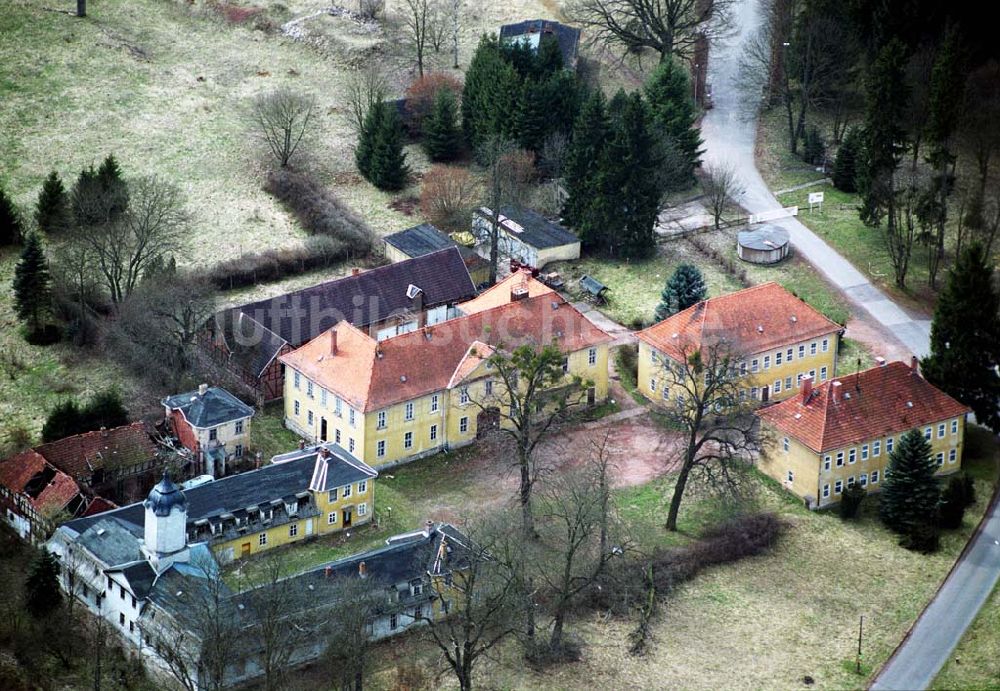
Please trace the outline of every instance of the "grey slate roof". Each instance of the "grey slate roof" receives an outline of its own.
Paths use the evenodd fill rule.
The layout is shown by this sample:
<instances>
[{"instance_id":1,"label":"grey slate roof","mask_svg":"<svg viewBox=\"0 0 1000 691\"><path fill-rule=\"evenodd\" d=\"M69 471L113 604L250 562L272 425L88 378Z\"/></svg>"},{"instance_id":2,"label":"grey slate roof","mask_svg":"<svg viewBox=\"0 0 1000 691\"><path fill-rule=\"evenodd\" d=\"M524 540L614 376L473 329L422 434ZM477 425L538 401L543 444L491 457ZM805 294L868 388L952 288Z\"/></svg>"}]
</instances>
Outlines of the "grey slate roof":
<instances>
[{"instance_id":1,"label":"grey slate roof","mask_svg":"<svg viewBox=\"0 0 1000 691\"><path fill-rule=\"evenodd\" d=\"M145 598L149 593L156 579L156 573L148 561L143 561L127 567L121 570L132 591L137 598Z\"/></svg>"},{"instance_id":2,"label":"grey slate roof","mask_svg":"<svg viewBox=\"0 0 1000 691\"><path fill-rule=\"evenodd\" d=\"M187 522L190 527L193 522L276 502L307 491L312 478L319 446L303 451L276 457L277 461L260 469L219 479L213 482L183 491L187 504ZM338 486L378 476L376 471L353 457L345 449L333 444L327 444L333 460L329 464L328 475L332 486ZM139 502L107 512L70 521L65 526L82 534L97 523L113 518L141 534L145 518L144 504ZM120 564L134 559L114 562ZM290 456L296 459L282 461Z\"/></svg>"},{"instance_id":3,"label":"grey slate roof","mask_svg":"<svg viewBox=\"0 0 1000 691\"><path fill-rule=\"evenodd\" d=\"M577 62L579 41L581 33L579 29L551 20L535 19L501 26L500 33L500 38L509 40L522 37L547 36L552 36L558 41L563 57L564 66L569 67L575 66ZM537 45L533 40L531 44L537 49Z\"/></svg>"},{"instance_id":4,"label":"grey slate roof","mask_svg":"<svg viewBox=\"0 0 1000 691\"><path fill-rule=\"evenodd\" d=\"M73 521L66 525L81 533L76 543L88 550L108 566L118 566L138 561L143 558L137 537L142 535L144 516L140 503L139 524L118 520L119 516L113 516L115 511Z\"/></svg>"},{"instance_id":5,"label":"grey slate roof","mask_svg":"<svg viewBox=\"0 0 1000 691\"><path fill-rule=\"evenodd\" d=\"M241 401L225 389L218 387L209 387L203 395L197 390L168 397L162 400L163 405L171 409L180 410L191 425L200 428L210 428L222 424L251 417L254 413L254 409Z\"/></svg>"},{"instance_id":6,"label":"grey slate roof","mask_svg":"<svg viewBox=\"0 0 1000 691\"><path fill-rule=\"evenodd\" d=\"M423 223L389 235L383 239L386 243L398 249L411 258L420 256L458 245L453 239L430 223Z\"/></svg>"},{"instance_id":7,"label":"grey slate roof","mask_svg":"<svg viewBox=\"0 0 1000 691\"><path fill-rule=\"evenodd\" d=\"M458 248L448 248L418 257L380 267L274 298L253 303L238 308L244 315L256 321L292 346L297 347L328 330L344 319L361 328L413 309L415 304L407 295L408 285L415 285L422 290L423 309L464 301L475 296L476 290Z\"/></svg>"},{"instance_id":8,"label":"grey slate roof","mask_svg":"<svg viewBox=\"0 0 1000 691\"><path fill-rule=\"evenodd\" d=\"M279 336L260 323L244 314L241 308L232 308L216 314L211 321L211 328L219 333L229 350L229 362L238 369L259 377L287 343Z\"/></svg>"},{"instance_id":9,"label":"grey slate roof","mask_svg":"<svg viewBox=\"0 0 1000 691\"><path fill-rule=\"evenodd\" d=\"M534 210L522 207L501 206L501 214L518 224L524 230L520 232L504 229L510 236L515 237L524 244L540 249L556 247L579 242L579 238L573 233L564 227L546 218ZM478 209L476 213L485 218L489 218L488 212Z\"/></svg>"}]
</instances>

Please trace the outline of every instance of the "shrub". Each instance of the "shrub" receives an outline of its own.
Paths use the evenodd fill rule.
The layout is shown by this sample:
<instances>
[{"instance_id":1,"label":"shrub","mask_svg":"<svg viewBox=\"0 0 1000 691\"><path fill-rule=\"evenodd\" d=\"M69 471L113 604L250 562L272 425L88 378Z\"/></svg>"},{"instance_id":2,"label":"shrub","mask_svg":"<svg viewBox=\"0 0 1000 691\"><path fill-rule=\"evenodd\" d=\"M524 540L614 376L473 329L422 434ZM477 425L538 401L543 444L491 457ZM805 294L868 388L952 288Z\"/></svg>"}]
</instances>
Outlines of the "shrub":
<instances>
[{"instance_id":1,"label":"shrub","mask_svg":"<svg viewBox=\"0 0 1000 691\"><path fill-rule=\"evenodd\" d=\"M13 201L2 187L0 187L0 246L16 244L20 242L23 234L23 227L20 214Z\"/></svg>"},{"instance_id":2,"label":"shrub","mask_svg":"<svg viewBox=\"0 0 1000 691\"><path fill-rule=\"evenodd\" d=\"M219 290L228 290L280 280L286 276L316 269L328 267L353 256L340 241L324 236L316 236L307 239L303 247L267 250L259 253L246 253L234 258L215 264L207 273L208 280Z\"/></svg>"},{"instance_id":3,"label":"shrub","mask_svg":"<svg viewBox=\"0 0 1000 691\"><path fill-rule=\"evenodd\" d=\"M467 168L454 166L434 165L423 177L420 199L420 210L429 221L440 228L449 232L468 231L470 224L470 215L480 195L480 187L478 182L470 173Z\"/></svg>"},{"instance_id":4,"label":"shrub","mask_svg":"<svg viewBox=\"0 0 1000 691\"><path fill-rule=\"evenodd\" d=\"M846 520L855 518L867 493L865 488L858 483L854 483L847 488L842 494L839 509L840 517Z\"/></svg>"},{"instance_id":5,"label":"shrub","mask_svg":"<svg viewBox=\"0 0 1000 691\"><path fill-rule=\"evenodd\" d=\"M415 134L422 130L424 119L431 113L434 102L440 92L445 91L450 92L454 97L454 103L458 103L461 99L462 85L458 79L448 73L440 72L431 72L414 80L407 89L405 95L406 103L405 108L408 119L407 123Z\"/></svg>"},{"instance_id":6,"label":"shrub","mask_svg":"<svg viewBox=\"0 0 1000 691\"><path fill-rule=\"evenodd\" d=\"M618 372L623 386L629 389L635 389L637 385L638 345L624 345L618 348L616 360Z\"/></svg>"},{"instance_id":7,"label":"shrub","mask_svg":"<svg viewBox=\"0 0 1000 691\"><path fill-rule=\"evenodd\" d=\"M804 140L803 158L807 162L816 165L821 165L825 157L825 146L821 134L816 126L812 126L807 130Z\"/></svg>"},{"instance_id":8,"label":"shrub","mask_svg":"<svg viewBox=\"0 0 1000 691\"><path fill-rule=\"evenodd\" d=\"M938 526L935 523L927 521L911 526L901 539L899 544L908 550L920 552L924 554L928 554L936 552L940 546L940 534Z\"/></svg>"},{"instance_id":9,"label":"shrub","mask_svg":"<svg viewBox=\"0 0 1000 691\"><path fill-rule=\"evenodd\" d=\"M844 138L839 148L834 162L832 178L834 186L839 190L846 192L857 192L856 180L857 176L857 162L860 154L861 140L861 129L852 127Z\"/></svg>"},{"instance_id":10,"label":"shrub","mask_svg":"<svg viewBox=\"0 0 1000 691\"><path fill-rule=\"evenodd\" d=\"M939 508L939 526L944 529L955 529L961 527L966 507L975 502L975 492L971 477L963 474L951 476L941 495L941 500Z\"/></svg>"},{"instance_id":11,"label":"shrub","mask_svg":"<svg viewBox=\"0 0 1000 691\"><path fill-rule=\"evenodd\" d=\"M269 173L264 189L285 204L310 234L327 236L342 243L347 256L365 256L371 251L374 234L365 221L351 210L330 191L304 173L281 169Z\"/></svg>"},{"instance_id":12,"label":"shrub","mask_svg":"<svg viewBox=\"0 0 1000 691\"><path fill-rule=\"evenodd\" d=\"M69 196L57 172L53 170L44 182L36 203L35 212L35 220L39 229L50 234L62 232L69 229L72 225L73 220L69 202Z\"/></svg>"},{"instance_id":13,"label":"shrub","mask_svg":"<svg viewBox=\"0 0 1000 691\"><path fill-rule=\"evenodd\" d=\"M45 443L90 431L98 430L102 427L111 428L128 424L128 414L117 391L112 388L94 395L84 406L79 406L73 398L57 405L50 413L42 429L42 438Z\"/></svg>"}]
</instances>

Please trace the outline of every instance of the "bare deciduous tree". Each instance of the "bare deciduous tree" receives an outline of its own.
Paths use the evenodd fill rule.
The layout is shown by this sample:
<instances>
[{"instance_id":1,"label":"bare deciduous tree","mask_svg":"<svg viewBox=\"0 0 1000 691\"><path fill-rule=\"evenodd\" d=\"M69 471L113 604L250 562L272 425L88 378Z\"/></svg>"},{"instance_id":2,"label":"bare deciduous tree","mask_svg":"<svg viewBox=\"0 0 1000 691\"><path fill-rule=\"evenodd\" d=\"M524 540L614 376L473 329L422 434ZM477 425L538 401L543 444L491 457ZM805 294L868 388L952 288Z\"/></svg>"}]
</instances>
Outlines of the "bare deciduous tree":
<instances>
[{"instance_id":1,"label":"bare deciduous tree","mask_svg":"<svg viewBox=\"0 0 1000 691\"><path fill-rule=\"evenodd\" d=\"M367 114L375 104L386 100L390 89L389 81L385 73L377 62L373 60L368 62L364 67L354 72L347 83L347 99L349 123L356 134L361 134Z\"/></svg>"},{"instance_id":2,"label":"bare deciduous tree","mask_svg":"<svg viewBox=\"0 0 1000 691\"><path fill-rule=\"evenodd\" d=\"M272 154L281 167L287 166L303 139L307 135L315 110L315 99L311 96L303 94L286 87L280 87L275 91L257 96L252 102L251 113L251 121Z\"/></svg>"},{"instance_id":3,"label":"bare deciduous tree","mask_svg":"<svg viewBox=\"0 0 1000 691\"><path fill-rule=\"evenodd\" d=\"M459 69L459 40L460 24L462 0L450 0L449 21L450 19L451 36L453 59L453 69Z\"/></svg>"},{"instance_id":4,"label":"bare deciduous tree","mask_svg":"<svg viewBox=\"0 0 1000 691\"><path fill-rule=\"evenodd\" d=\"M663 62L674 54L685 58L691 54L698 40L703 37L709 40L721 37L729 29L732 0L576 0L567 11L570 17L583 26L594 39L606 45L617 45L627 51L636 52L646 48L656 51Z\"/></svg>"},{"instance_id":5,"label":"bare deciduous tree","mask_svg":"<svg viewBox=\"0 0 1000 691\"><path fill-rule=\"evenodd\" d=\"M372 621L382 608L386 598L385 584L373 578L339 577L334 584L333 590L325 600L336 604L326 610L324 625L328 632L323 662L329 669L330 676L343 691L362 691L365 673L370 661L371 646L370 627Z\"/></svg>"},{"instance_id":6,"label":"bare deciduous tree","mask_svg":"<svg viewBox=\"0 0 1000 691\"><path fill-rule=\"evenodd\" d=\"M427 44L433 29L433 15L432 0L404 0L403 22L408 40L412 46L415 56L418 73L418 78L422 78L424 74L424 55Z\"/></svg>"},{"instance_id":7,"label":"bare deciduous tree","mask_svg":"<svg viewBox=\"0 0 1000 691\"><path fill-rule=\"evenodd\" d=\"M373 20L377 20L384 13L385 5L385 0L359 0L358 5L358 14L362 19Z\"/></svg>"},{"instance_id":8,"label":"bare deciduous tree","mask_svg":"<svg viewBox=\"0 0 1000 691\"><path fill-rule=\"evenodd\" d=\"M440 165L434 165L423 177L421 189L421 211L431 222L450 232L455 232L467 229L470 215L480 197L481 192L479 182L465 167Z\"/></svg>"},{"instance_id":9,"label":"bare deciduous tree","mask_svg":"<svg viewBox=\"0 0 1000 691\"><path fill-rule=\"evenodd\" d=\"M715 228L719 228L724 213L730 206L739 202L745 192L745 187L736 174L735 169L731 164L716 164L703 167L702 187L708 207L713 217Z\"/></svg>"},{"instance_id":10,"label":"bare deciduous tree","mask_svg":"<svg viewBox=\"0 0 1000 691\"><path fill-rule=\"evenodd\" d=\"M500 238L499 233L501 206L519 205L523 200L528 190L529 177L532 172L532 166L525 163L526 152L518 148L514 142L494 135L483 144L478 152L478 158L486 165L485 188L485 204L491 213L491 225L488 240L490 248L490 284L497 282Z\"/></svg>"}]
</instances>

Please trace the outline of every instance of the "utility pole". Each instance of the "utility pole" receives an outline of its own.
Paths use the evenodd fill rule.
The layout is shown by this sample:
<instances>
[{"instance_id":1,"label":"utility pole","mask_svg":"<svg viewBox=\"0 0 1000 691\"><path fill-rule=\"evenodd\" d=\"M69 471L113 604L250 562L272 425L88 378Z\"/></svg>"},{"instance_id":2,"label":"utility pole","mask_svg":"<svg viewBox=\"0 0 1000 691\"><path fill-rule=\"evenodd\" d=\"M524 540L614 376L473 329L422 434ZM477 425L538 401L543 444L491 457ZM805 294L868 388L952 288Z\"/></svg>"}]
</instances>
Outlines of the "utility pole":
<instances>
[{"instance_id":1,"label":"utility pole","mask_svg":"<svg viewBox=\"0 0 1000 691\"><path fill-rule=\"evenodd\" d=\"M862 643L862 641L864 616L860 615L859 625L858 646L856 660L856 671L860 676L861 672Z\"/></svg>"}]
</instances>

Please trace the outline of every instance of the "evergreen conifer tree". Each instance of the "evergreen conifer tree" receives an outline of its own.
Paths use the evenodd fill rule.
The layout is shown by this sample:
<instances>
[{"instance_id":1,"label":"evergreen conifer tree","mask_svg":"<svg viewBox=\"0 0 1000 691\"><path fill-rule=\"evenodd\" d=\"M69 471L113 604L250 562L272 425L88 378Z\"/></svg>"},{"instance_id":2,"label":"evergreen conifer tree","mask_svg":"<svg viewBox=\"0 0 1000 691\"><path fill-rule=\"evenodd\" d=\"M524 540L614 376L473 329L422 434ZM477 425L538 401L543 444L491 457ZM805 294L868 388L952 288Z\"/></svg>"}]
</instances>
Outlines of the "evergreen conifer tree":
<instances>
[{"instance_id":1,"label":"evergreen conifer tree","mask_svg":"<svg viewBox=\"0 0 1000 691\"><path fill-rule=\"evenodd\" d=\"M518 110L515 117L517 138L521 148L531 151L539 151L550 129L551 116L548 104L546 100L547 91L545 82L540 83L530 78L524 81L521 87L518 103Z\"/></svg>"},{"instance_id":2,"label":"evergreen conifer tree","mask_svg":"<svg viewBox=\"0 0 1000 691\"><path fill-rule=\"evenodd\" d=\"M667 136L673 140L687 164L687 174L693 179L694 170L700 161L702 143L698 130L695 126L697 114L688 77L684 69L670 57L659 64L646 83L644 89L655 122Z\"/></svg>"},{"instance_id":3,"label":"evergreen conifer tree","mask_svg":"<svg viewBox=\"0 0 1000 691\"><path fill-rule=\"evenodd\" d=\"M606 111L606 103L601 90L595 90L584 103L574 125L566 166L565 183L568 194L562 213L563 219L569 226L577 229L583 245L589 249L602 247L604 229L598 225L587 222L589 208L595 197L600 167L610 131L610 121Z\"/></svg>"},{"instance_id":4,"label":"evergreen conifer tree","mask_svg":"<svg viewBox=\"0 0 1000 691\"><path fill-rule=\"evenodd\" d=\"M515 124L512 114L516 113L520 91L521 77L510 61L509 53L502 49L496 37L483 35L466 73L461 103L462 125L467 144L474 151L480 151L483 145L492 137L513 138Z\"/></svg>"},{"instance_id":5,"label":"evergreen conifer tree","mask_svg":"<svg viewBox=\"0 0 1000 691\"><path fill-rule=\"evenodd\" d=\"M1000 360L1000 291L993 280L993 270L981 245L974 243L963 250L949 271L945 285L939 297L931 328L930 353L920 364L925 378L953 397L972 408L979 423L1000 433L1000 413L997 408L1000 397L1000 377L995 369Z\"/></svg>"},{"instance_id":6,"label":"evergreen conifer tree","mask_svg":"<svg viewBox=\"0 0 1000 691\"><path fill-rule=\"evenodd\" d=\"M59 572L59 566L55 556L44 548L39 555L33 560L24 586L25 606L29 613L36 618L43 618L58 609L62 603L62 593L58 582Z\"/></svg>"},{"instance_id":7,"label":"evergreen conifer tree","mask_svg":"<svg viewBox=\"0 0 1000 691\"><path fill-rule=\"evenodd\" d=\"M68 437L80 432L81 413L75 400L70 399L57 404L49 414L42 428L42 440L47 443Z\"/></svg>"},{"instance_id":8,"label":"evergreen conifer tree","mask_svg":"<svg viewBox=\"0 0 1000 691\"><path fill-rule=\"evenodd\" d=\"M857 162L861 152L861 130L854 126L845 135L837 152L833 167L832 180L835 187L839 190L850 193L857 191Z\"/></svg>"},{"instance_id":9,"label":"evergreen conifer tree","mask_svg":"<svg viewBox=\"0 0 1000 691\"><path fill-rule=\"evenodd\" d=\"M46 258L37 232L32 234L28 238L15 269L13 284L16 312L21 319L27 322L31 333L39 334L44 319L51 308L51 279Z\"/></svg>"},{"instance_id":10,"label":"evergreen conifer tree","mask_svg":"<svg viewBox=\"0 0 1000 691\"><path fill-rule=\"evenodd\" d=\"M52 171L44 182L37 201L35 211L35 218L38 228L46 233L55 234L65 231L72 225L72 216L69 202L69 198L62 181L56 171Z\"/></svg>"},{"instance_id":11,"label":"evergreen conifer tree","mask_svg":"<svg viewBox=\"0 0 1000 691\"><path fill-rule=\"evenodd\" d=\"M128 413L117 390L112 388L99 392L89 399L87 403L80 411L80 423L81 429L76 433L100 429L101 427L114 428L128 424Z\"/></svg>"},{"instance_id":12,"label":"evergreen conifer tree","mask_svg":"<svg viewBox=\"0 0 1000 691\"><path fill-rule=\"evenodd\" d=\"M803 159L808 163L815 165L822 165L825 154L825 146L818 128L814 124L806 132L803 150Z\"/></svg>"},{"instance_id":13,"label":"evergreen conifer tree","mask_svg":"<svg viewBox=\"0 0 1000 691\"><path fill-rule=\"evenodd\" d=\"M19 212L13 202L4 189L0 186L0 246L17 244L22 241L23 228Z\"/></svg>"},{"instance_id":14,"label":"evergreen conifer tree","mask_svg":"<svg viewBox=\"0 0 1000 691\"><path fill-rule=\"evenodd\" d=\"M372 106L365 119L356 153L356 162L359 170L365 178L381 190L396 191L405 186L409 171L405 163L405 154L403 150L403 137L402 124L396 111L382 100Z\"/></svg>"},{"instance_id":15,"label":"evergreen conifer tree","mask_svg":"<svg viewBox=\"0 0 1000 691\"><path fill-rule=\"evenodd\" d=\"M435 95L430 114L425 119L423 125L424 134L423 145L426 152L432 161L441 162L454 160L459 154L461 143L461 137L457 121L458 109L455 96L450 89L442 88Z\"/></svg>"},{"instance_id":16,"label":"evergreen conifer tree","mask_svg":"<svg viewBox=\"0 0 1000 691\"><path fill-rule=\"evenodd\" d=\"M937 466L931 455L931 446L920 430L914 429L903 435L890 456L887 475L882 486L879 509L882 520L891 529L900 533L910 534L930 523L936 523L936 514L940 493L939 485L935 474Z\"/></svg>"},{"instance_id":17,"label":"evergreen conifer tree","mask_svg":"<svg viewBox=\"0 0 1000 691\"><path fill-rule=\"evenodd\" d=\"M564 66L563 55L558 40L554 36L548 35L543 35L540 41L537 53L535 57L535 76L540 79L544 79L561 71Z\"/></svg>"},{"instance_id":18,"label":"evergreen conifer tree","mask_svg":"<svg viewBox=\"0 0 1000 691\"><path fill-rule=\"evenodd\" d=\"M657 322L661 321L674 314L684 310L705 299L707 291L702 274L696 266L684 263L678 266L666 284L661 294L661 301L655 310L654 317Z\"/></svg>"}]
</instances>

